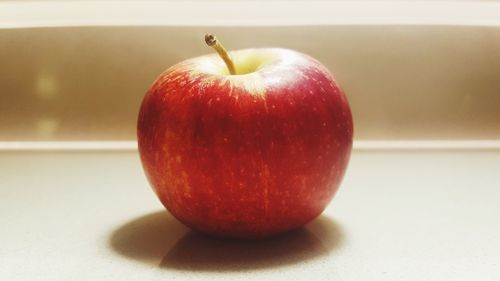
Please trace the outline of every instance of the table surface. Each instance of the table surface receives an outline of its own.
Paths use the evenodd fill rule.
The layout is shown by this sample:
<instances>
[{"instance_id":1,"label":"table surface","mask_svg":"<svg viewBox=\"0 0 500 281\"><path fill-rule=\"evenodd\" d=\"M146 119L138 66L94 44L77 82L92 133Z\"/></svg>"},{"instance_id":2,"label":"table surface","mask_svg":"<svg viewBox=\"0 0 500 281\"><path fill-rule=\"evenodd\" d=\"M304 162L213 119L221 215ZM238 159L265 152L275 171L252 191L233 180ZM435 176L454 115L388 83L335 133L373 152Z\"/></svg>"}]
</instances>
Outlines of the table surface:
<instances>
[{"instance_id":1,"label":"table surface","mask_svg":"<svg viewBox=\"0 0 500 281\"><path fill-rule=\"evenodd\" d=\"M500 280L500 151L444 151L354 151L346 177L336 197L321 217L296 232L269 240L248 242L211 239L192 232L172 218L163 208L148 185L141 168L137 152L0 152L0 280L198 280L202 277L207 280L363 280Z\"/></svg>"}]
</instances>

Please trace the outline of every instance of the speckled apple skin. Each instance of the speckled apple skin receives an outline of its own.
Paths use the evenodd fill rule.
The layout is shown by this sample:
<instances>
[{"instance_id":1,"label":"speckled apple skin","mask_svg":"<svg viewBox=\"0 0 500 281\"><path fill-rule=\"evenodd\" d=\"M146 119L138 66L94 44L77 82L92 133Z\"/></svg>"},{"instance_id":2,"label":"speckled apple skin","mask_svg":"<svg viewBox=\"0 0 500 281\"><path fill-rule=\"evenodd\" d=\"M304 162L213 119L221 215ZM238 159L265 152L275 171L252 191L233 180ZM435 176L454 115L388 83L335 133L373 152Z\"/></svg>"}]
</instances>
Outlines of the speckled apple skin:
<instances>
[{"instance_id":1,"label":"speckled apple skin","mask_svg":"<svg viewBox=\"0 0 500 281\"><path fill-rule=\"evenodd\" d=\"M159 76L145 96L141 106L138 121L138 146L143 166L148 179L162 203L178 220L195 230L216 236L246 238L264 237L288 231L300 227L320 215L335 194L346 170L352 148L353 126L351 112L345 95L326 68L310 57L294 51L283 49L254 50L277 56L273 63L251 74L228 76L211 73L203 65L218 64L216 56L200 57L182 62L168 69Z\"/></svg>"}]
</instances>

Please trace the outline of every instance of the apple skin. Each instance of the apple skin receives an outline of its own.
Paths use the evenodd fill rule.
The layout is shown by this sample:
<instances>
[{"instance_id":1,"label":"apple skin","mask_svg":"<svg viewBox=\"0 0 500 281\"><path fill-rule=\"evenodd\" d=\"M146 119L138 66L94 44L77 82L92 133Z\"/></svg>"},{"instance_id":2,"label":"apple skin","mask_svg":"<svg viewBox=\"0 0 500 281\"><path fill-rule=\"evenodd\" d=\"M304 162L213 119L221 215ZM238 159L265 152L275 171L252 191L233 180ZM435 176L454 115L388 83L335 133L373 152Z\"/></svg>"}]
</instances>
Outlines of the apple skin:
<instances>
[{"instance_id":1,"label":"apple skin","mask_svg":"<svg viewBox=\"0 0 500 281\"><path fill-rule=\"evenodd\" d=\"M321 214L336 192L345 172L352 148L353 126L351 112L345 95L326 68L309 56L291 50L270 48L240 50L232 53L238 73L248 73L239 75L228 75L222 60L213 54L185 61L171 67L160 75L145 96L141 106L138 121L138 145L141 159L147 178L163 205L179 220L193 229L214 236L245 238L258 238L282 233L302 226Z\"/></svg>"}]
</instances>

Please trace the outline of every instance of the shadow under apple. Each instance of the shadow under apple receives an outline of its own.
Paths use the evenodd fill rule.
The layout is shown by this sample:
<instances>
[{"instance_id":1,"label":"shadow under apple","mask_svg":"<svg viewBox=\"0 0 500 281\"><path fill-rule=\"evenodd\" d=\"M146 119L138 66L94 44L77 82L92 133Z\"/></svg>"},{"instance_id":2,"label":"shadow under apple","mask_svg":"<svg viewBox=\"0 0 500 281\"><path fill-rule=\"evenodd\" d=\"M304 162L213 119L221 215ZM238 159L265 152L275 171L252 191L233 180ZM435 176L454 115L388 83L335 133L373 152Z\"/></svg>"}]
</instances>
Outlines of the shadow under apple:
<instances>
[{"instance_id":1,"label":"shadow under apple","mask_svg":"<svg viewBox=\"0 0 500 281\"><path fill-rule=\"evenodd\" d=\"M214 238L190 230L165 211L161 211L137 218L123 225L113 232L110 238L110 245L115 252L128 258L148 264L158 265L162 268L195 271L226 271L251 270L290 265L314 259L328 254L341 246L343 238L341 227L336 223L326 216L321 216L305 226L301 228L282 235L260 240L243 240Z\"/></svg>"}]
</instances>

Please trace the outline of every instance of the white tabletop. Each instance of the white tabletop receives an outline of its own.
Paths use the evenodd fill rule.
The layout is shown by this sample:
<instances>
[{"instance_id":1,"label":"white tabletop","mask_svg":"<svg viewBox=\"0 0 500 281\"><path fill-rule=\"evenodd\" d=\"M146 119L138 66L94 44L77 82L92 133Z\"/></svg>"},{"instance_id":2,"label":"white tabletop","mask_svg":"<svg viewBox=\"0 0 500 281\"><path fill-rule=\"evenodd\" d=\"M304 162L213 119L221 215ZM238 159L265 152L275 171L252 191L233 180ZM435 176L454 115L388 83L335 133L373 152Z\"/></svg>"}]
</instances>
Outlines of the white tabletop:
<instances>
[{"instance_id":1,"label":"white tabletop","mask_svg":"<svg viewBox=\"0 0 500 281\"><path fill-rule=\"evenodd\" d=\"M207 280L482 280L500 280L500 151L431 151L427 152L403 151L375 151L355 152L340 191L324 214L301 230L271 240L250 242L218 240L193 233L166 213L147 183L136 152L0 152L0 280L198 280L202 277Z\"/></svg>"}]
</instances>

